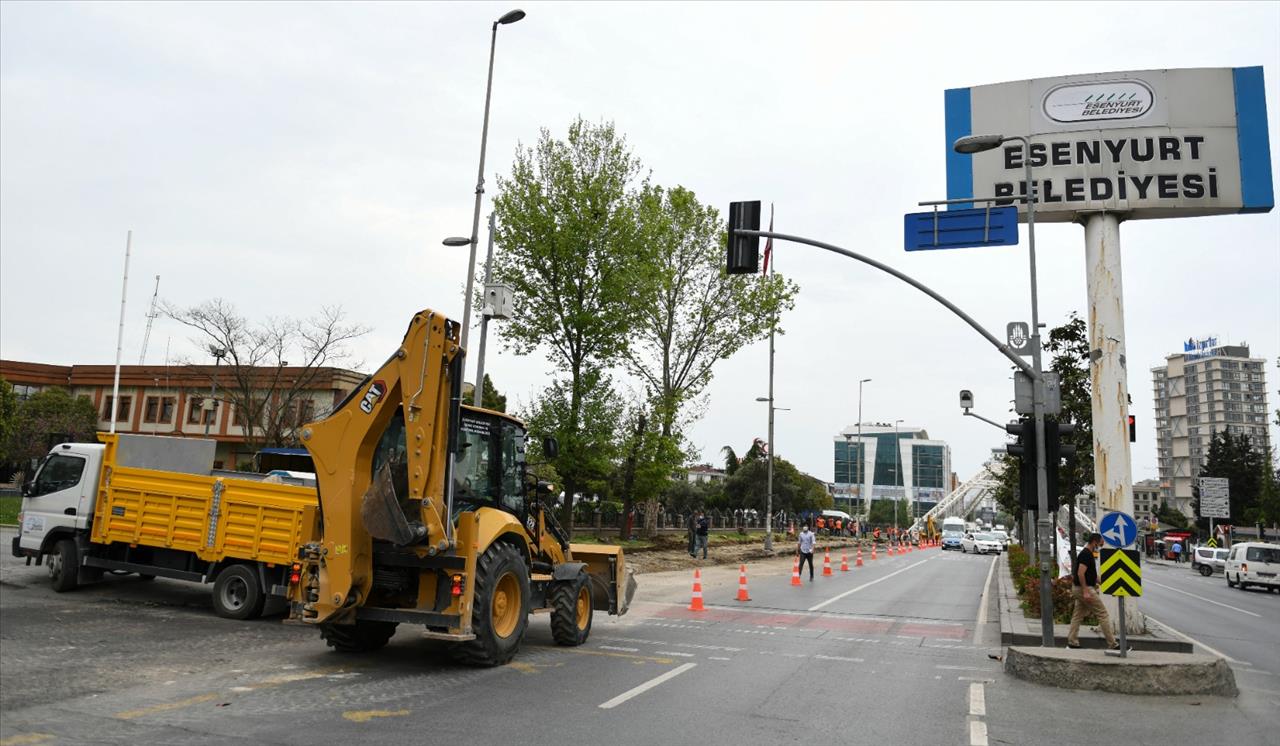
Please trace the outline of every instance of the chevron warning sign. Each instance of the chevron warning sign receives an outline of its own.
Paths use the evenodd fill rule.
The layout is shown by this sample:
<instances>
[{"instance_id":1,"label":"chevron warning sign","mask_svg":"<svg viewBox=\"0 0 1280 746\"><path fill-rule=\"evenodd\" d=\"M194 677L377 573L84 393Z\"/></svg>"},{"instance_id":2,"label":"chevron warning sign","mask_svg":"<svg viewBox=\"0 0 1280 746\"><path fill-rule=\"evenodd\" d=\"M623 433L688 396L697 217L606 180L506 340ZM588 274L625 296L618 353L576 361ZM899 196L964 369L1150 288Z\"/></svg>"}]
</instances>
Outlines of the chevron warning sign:
<instances>
[{"instance_id":1,"label":"chevron warning sign","mask_svg":"<svg viewBox=\"0 0 1280 746\"><path fill-rule=\"evenodd\" d=\"M1103 548L1100 552L1100 590L1106 594L1116 596L1142 596L1140 557L1140 551L1134 550Z\"/></svg>"}]
</instances>

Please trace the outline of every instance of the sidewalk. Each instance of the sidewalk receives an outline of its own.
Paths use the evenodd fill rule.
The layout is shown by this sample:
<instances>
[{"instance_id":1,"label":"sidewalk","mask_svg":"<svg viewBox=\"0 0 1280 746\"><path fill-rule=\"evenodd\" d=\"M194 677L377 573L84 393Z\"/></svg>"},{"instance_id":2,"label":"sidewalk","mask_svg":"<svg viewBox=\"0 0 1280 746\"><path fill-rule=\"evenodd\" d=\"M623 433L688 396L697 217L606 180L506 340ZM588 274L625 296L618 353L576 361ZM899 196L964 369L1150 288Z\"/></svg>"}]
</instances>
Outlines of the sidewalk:
<instances>
[{"instance_id":1,"label":"sidewalk","mask_svg":"<svg viewBox=\"0 0 1280 746\"><path fill-rule=\"evenodd\" d=\"M1014 588L1008 565L1007 554L1001 553L996 570L1002 644L1006 646L1040 646L1042 639L1041 620L1026 617ZM1193 647L1191 643L1162 634L1150 629L1145 635L1129 635L1127 639L1130 648L1134 650L1180 653L1193 653ZM1094 627L1082 626L1078 637L1081 647L1087 649L1103 649L1106 645L1105 639ZM1069 624L1054 624L1055 646L1065 648Z\"/></svg>"}]
</instances>

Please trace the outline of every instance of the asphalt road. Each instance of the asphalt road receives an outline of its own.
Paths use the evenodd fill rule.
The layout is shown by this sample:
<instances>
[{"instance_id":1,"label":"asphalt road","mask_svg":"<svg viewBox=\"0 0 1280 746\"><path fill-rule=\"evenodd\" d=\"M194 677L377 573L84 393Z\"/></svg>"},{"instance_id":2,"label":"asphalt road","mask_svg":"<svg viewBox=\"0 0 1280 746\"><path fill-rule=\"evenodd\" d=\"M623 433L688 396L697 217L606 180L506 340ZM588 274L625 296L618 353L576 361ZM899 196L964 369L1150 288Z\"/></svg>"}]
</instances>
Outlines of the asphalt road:
<instances>
[{"instance_id":1,"label":"asphalt road","mask_svg":"<svg viewBox=\"0 0 1280 746\"><path fill-rule=\"evenodd\" d=\"M702 577L706 611L688 611L692 578L684 572L645 575L631 613L620 619L597 616L590 642L579 648L555 647L545 618L536 616L521 652L510 666L479 670L455 666L440 645L403 627L385 650L352 657L329 652L313 631L268 620L235 623L212 616L206 588L161 580L145 583L126 576L60 596L48 589L43 568L26 567L8 556L0 564L0 745L72 743L382 744L436 742L456 738L465 743L753 744L757 743L1046 744L1095 743L1098 736L1078 727L1096 712L1143 710L1133 742L1204 743L1165 737L1171 724L1193 734L1198 720L1232 718L1231 743L1258 744L1263 730L1280 726L1266 702L1207 699L1200 703L1077 693L1033 686L1004 676L998 659L998 619L990 593L985 615L979 607L994 558L926 550L876 561L793 587L789 558L749 566L750 602L737 602L737 567L709 567Z\"/></svg>"}]
</instances>

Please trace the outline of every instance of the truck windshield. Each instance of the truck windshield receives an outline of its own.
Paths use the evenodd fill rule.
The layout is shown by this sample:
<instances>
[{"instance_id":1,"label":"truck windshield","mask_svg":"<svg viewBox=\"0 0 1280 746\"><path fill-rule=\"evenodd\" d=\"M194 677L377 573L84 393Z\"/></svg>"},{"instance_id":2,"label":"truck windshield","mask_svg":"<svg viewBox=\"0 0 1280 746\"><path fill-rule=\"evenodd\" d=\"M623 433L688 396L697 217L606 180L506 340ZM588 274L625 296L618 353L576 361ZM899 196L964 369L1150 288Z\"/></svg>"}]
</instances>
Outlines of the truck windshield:
<instances>
[{"instance_id":1,"label":"truck windshield","mask_svg":"<svg viewBox=\"0 0 1280 746\"><path fill-rule=\"evenodd\" d=\"M42 495L73 487L79 483L85 467L85 460L79 457L59 454L55 454L48 457L35 480L32 491L33 496Z\"/></svg>"}]
</instances>

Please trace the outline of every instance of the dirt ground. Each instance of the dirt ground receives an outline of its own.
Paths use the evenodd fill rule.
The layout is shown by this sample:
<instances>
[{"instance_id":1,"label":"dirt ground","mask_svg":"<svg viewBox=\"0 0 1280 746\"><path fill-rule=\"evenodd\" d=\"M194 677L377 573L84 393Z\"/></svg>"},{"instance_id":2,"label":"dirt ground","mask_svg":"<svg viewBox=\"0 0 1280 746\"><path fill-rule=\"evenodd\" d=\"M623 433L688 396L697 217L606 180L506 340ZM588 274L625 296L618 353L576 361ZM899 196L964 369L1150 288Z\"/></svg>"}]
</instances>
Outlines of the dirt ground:
<instances>
[{"instance_id":1,"label":"dirt ground","mask_svg":"<svg viewBox=\"0 0 1280 746\"><path fill-rule=\"evenodd\" d=\"M658 546L652 548L625 549L626 563L638 573L646 573L685 569L710 565L741 564L785 554L793 554L796 550L796 540L783 534L775 534L773 555L764 551L761 539L755 539L749 543L729 543L734 537L716 535L708 549L707 560L688 556L684 535L659 537ZM819 537L818 552L829 546L833 551L833 565L837 564L840 558L837 550L844 548L853 549L857 544L856 540ZM865 552L870 550L870 541L863 544ZM854 559L851 555L848 562L853 563Z\"/></svg>"}]
</instances>

